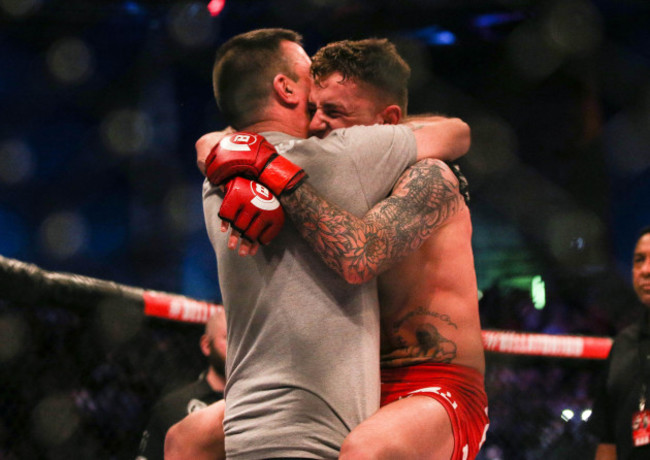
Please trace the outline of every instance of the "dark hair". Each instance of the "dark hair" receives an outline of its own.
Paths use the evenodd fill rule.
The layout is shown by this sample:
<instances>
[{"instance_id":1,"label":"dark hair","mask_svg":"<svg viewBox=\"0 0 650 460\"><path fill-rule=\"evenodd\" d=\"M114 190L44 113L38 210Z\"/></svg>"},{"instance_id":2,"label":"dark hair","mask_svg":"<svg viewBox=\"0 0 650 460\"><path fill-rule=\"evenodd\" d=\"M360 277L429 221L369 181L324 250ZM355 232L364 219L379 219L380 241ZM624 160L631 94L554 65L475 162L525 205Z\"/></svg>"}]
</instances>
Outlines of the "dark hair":
<instances>
[{"instance_id":1,"label":"dark hair","mask_svg":"<svg viewBox=\"0 0 650 460\"><path fill-rule=\"evenodd\" d=\"M644 227L639 231L637 239L637 243L645 234L650 234L650 225Z\"/></svg>"},{"instance_id":2,"label":"dark hair","mask_svg":"<svg viewBox=\"0 0 650 460\"><path fill-rule=\"evenodd\" d=\"M409 65L402 59L393 43L385 39L372 38L363 40L353 41L347 40L331 43L320 49L312 58L311 72L316 82L329 76L335 72L341 73L344 79L349 79L353 81L367 83L379 90L381 95L386 98L386 103L399 105L406 115L408 96L408 81L411 71Z\"/></svg>"},{"instance_id":3,"label":"dark hair","mask_svg":"<svg viewBox=\"0 0 650 460\"><path fill-rule=\"evenodd\" d=\"M213 68L213 89L217 104L227 122L237 130L254 122L259 110L267 104L267 99L271 92L273 78L281 72L296 81L298 77L293 70L293 64L286 59L280 46L283 41L289 41L302 45L302 35L287 29L271 28L254 30L233 37L224 43L217 51Z\"/></svg>"}]
</instances>

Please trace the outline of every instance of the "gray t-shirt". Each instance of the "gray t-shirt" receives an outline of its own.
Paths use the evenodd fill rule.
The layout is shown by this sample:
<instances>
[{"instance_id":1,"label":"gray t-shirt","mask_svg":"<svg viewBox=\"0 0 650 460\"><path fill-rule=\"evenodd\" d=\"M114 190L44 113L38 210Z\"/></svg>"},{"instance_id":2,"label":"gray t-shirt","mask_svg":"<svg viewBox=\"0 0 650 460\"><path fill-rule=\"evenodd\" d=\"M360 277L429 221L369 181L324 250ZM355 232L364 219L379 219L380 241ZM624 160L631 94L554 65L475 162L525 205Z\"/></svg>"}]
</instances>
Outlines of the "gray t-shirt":
<instances>
[{"instance_id":1,"label":"gray t-shirt","mask_svg":"<svg viewBox=\"0 0 650 460\"><path fill-rule=\"evenodd\" d=\"M372 281L361 285L350 285L326 265L302 239L288 217L278 237L252 257L241 257L226 248L227 234L221 232L218 212L221 202L220 193L206 181L203 192L206 227L217 256L220 287L227 315L228 339L225 431L227 457L233 459L254 459L279 457L336 458L343 439L357 425L378 410L380 388L379 365L379 317L376 282ZM376 125L371 127L356 127L334 131L325 139L298 139L279 132L262 133L285 156L308 171L309 181L326 199L361 217L376 203L387 196L402 171L416 160L415 136L403 125Z\"/></svg>"}]
</instances>

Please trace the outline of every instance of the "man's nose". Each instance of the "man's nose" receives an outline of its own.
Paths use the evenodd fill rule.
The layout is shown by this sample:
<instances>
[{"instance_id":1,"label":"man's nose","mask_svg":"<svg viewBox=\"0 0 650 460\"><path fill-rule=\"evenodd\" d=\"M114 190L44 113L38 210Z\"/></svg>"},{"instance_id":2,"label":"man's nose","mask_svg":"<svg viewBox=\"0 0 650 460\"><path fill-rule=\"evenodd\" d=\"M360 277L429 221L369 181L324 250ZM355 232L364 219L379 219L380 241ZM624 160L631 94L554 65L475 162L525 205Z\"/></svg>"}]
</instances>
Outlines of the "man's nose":
<instances>
[{"instance_id":1,"label":"man's nose","mask_svg":"<svg viewBox=\"0 0 650 460\"><path fill-rule=\"evenodd\" d=\"M318 113L315 113L310 122L309 128L310 134L317 135L326 131L328 126L325 120Z\"/></svg>"}]
</instances>

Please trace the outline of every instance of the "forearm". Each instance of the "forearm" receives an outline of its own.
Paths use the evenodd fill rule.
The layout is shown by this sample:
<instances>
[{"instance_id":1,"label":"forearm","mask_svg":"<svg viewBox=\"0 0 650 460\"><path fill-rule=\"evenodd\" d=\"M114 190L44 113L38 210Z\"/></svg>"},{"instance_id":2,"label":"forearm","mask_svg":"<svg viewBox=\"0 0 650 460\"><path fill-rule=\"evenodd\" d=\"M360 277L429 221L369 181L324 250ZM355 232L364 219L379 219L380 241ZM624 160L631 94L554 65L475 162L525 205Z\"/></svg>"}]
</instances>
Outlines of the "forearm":
<instances>
[{"instance_id":1,"label":"forearm","mask_svg":"<svg viewBox=\"0 0 650 460\"><path fill-rule=\"evenodd\" d=\"M330 268L334 270L351 284L363 283L377 274L382 264L381 255L386 253L390 235L387 229L372 223L368 223L337 206L326 201L308 184L304 184L291 195L283 196L280 200L284 210L293 222L302 236Z\"/></svg>"},{"instance_id":2,"label":"forearm","mask_svg":"<svg viewBox=\"0 0 650 460\"><path fill-rule=\"evenodd\" d=\"M450 118L446 116L441 114L431 113L426 114L409 115L403 118L401 122L405 124L413 123L414 124L428 124L437 122L448 119Z\"/></svg>"},{"instance_id":3,"label":"forearm","mask_svg":"<svg viewBox=\"0 0 650 460\"><path fill-rule=\"evenodd\" d=\"M197 166L201 173L205 175L206 170L205 161L213 147L219 143L226 135L234 133L234 129L228 126L225 130L208 133L204 135L196 141L195 146L197 156L196 160Z\"/></svg>"},{"instance_id":4,"label":"forearm","mask_svg":"<svg viewBox=\"0 0 650 460\"><path fill-rule=\"evenodd\" d=\"M407 118L404 123L412 129L416 138L417 148L417 159L434 158L446 161L454 161L468 152L471 144L471 131L469 125L459 118L449 118L438 115L431 115L427 116L415 116Z\"/></svg>"},{"instance_id":5,"label":"forearm","mask_svg":"<svg viewBox=\"0 0 650 460\"><path fill-rule=\"evenodd\" d=\"M368 281L420 246L437 227L460 208L462 200L458 192L457 182L451 171L439 162L430 160L418 164L408 170L401 178L392 196L377 204L361 219L335 205L327 202L307 183L290 195L281 197L280 201L302 236L327 264L350 283L358 284Z\"/></svg>"}]
</instances>

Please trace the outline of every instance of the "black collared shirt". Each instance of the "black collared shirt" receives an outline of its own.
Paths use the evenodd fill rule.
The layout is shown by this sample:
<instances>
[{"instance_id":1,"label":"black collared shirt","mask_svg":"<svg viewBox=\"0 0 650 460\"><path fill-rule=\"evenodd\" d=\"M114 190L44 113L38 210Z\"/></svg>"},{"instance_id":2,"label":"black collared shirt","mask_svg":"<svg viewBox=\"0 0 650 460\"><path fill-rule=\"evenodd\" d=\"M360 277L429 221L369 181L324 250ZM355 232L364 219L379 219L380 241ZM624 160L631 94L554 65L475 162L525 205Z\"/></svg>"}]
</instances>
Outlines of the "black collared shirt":
<instances>
[{"instance_id":1,"label":"black collared shirt","mask_svg":"<svg viewBox=\"0 0 650 460\"><path fill-rule=\"evenodd\" d=\"M600 382L595 397L593 412L588 424L589 430L598 438L600 443L615 444L618 460L650 460L650 446L634 447L632 439L632 418L634 413L638 411L642 390L642 382L645 381L646 389L646 409L650 411L650 356L645 356L645 362L641 362L640 347L650 350L650 341L649 312L645 311L640 321L624 329L616 336L606 364L606 372Z\"/></svg>"},{"instance_id":2,"label":"black collared shirt","mask_svg":"<svg viewBox=\"0 0 650 460\"><path fill-rule=\"evenodd\" d=\"M163 460L164 454L164 441L166 433L170 427L192 412L203 408L223 398L223 393L215 391L211 388L206 380L205 371L196 381L171 392L166 395L154 405L148 425L142 436L139 448L137 460Z\"/></svg>"}]
</instances>

